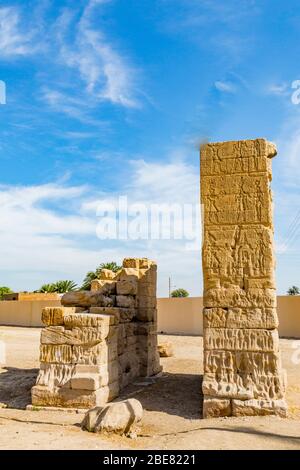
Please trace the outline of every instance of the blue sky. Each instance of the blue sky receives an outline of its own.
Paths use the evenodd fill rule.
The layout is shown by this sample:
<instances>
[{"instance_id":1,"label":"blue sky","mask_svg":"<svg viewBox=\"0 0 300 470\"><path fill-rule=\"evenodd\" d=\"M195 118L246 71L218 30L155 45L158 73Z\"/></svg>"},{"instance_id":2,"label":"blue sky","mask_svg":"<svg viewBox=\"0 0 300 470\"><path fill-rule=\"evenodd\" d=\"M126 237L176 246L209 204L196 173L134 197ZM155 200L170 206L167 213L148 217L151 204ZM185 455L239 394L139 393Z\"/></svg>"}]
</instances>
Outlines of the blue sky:
<instances>
[{"instance_id":1,"label":"blue sky","mask_svg":"<svg viewBox=\"0 0 300 470\"><path fill-rule=\"evenodd\" d=\"M0 79L7 85L6 105L0 105L0 155L1 163L0 196L2 213L0 228L0 284L19 290L37 289L42 283L70 277L80 283L85 273L103 261L112 260L120 261L124 256L147 256L157 260L159 265L159 295L167 295L169 274L174 286L187 288L193 296L202 292L200 251L186 251L184 242L179 240L143 241L101 241L96 235L97 201L113 201L120 195L128 195L130 202L197 203L199 196L199 142L264 137L277 143L278 155L273 161L273 175L278 293L284 293L291 284L300 285L300 189L300 105L292 103L292 83L300 78L298 51L300 36L300 9L297 0L286 2L271 0L259 1L165 0L5 1L0 2Z\"/></svg>"}]
</instances>

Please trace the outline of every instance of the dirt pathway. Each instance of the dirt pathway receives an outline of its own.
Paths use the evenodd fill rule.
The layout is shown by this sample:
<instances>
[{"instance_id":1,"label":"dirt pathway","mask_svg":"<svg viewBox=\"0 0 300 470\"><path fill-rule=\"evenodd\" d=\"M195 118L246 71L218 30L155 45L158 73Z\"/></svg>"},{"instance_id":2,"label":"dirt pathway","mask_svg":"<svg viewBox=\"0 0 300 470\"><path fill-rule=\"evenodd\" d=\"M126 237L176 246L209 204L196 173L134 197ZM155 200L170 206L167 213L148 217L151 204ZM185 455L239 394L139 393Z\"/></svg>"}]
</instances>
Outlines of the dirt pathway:
<instances>
[{"instance_id":1,"label":"dirt pathway","mask_svg":"<svg viewBox=\"0 0 300 470\"><path fill-rule=\"evenodd\" d=\"M7 449L208 449L300 449L300 366L292 361L294 341L282 339L283 363L288 373L288 384L287 397L290 408L290 416L286 419L274 417L240 418L223 418L211 420L201 419L202 338L198 337L172 336L160 336L160 341L171 341L175 349L175 357L162 359L164 370L163 376L154 380L138 381L124 390L122 397L133 396L140 400L145 410L141 434L136 440L115 436L109 438L88 433L81 430L80 425L83 415L71 412L37 411L28 411L24 409L30 401L30 388L34 384L39 364L38 357L40 328L0 327L0 339L6 343L6 364L0 371L0 402L5 408L0 408L0 449Z\"/></svg>"}]
</instances>

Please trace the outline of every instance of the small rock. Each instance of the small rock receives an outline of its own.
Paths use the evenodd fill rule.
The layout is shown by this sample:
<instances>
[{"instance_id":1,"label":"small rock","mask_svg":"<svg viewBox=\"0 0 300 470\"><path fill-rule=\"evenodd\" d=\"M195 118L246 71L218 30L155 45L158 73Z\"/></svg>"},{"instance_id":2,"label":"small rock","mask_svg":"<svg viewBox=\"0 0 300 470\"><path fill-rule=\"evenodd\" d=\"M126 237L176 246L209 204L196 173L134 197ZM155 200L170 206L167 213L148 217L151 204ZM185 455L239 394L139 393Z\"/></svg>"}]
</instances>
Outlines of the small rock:
<instances>
[{"instance_id":1,"label":"small rock","mask_svg":"<svg viewBox=\"0 0 300 470\"><path fill-rule=\"evenodd\" d=\"M172 343L168 342L164 343L160 343L162 344L158 345L158 349L160 357L170 357L174 355L173 347Z\"/></svg>"},{"instance_id":2,"label":"small rock","mask_svg":"<svg viewBox=\"0 0 300 470\"><path fill-rule=\"evenodd\" d=\"M143 410L141 403L135 399L130 399L110 404L103 407L95 407L87 412L82 422L81 427L91 432L100 433L111 433L131 435L137 434L136 433L137 424L142 420Z\"/></svg>"}]
</instances>

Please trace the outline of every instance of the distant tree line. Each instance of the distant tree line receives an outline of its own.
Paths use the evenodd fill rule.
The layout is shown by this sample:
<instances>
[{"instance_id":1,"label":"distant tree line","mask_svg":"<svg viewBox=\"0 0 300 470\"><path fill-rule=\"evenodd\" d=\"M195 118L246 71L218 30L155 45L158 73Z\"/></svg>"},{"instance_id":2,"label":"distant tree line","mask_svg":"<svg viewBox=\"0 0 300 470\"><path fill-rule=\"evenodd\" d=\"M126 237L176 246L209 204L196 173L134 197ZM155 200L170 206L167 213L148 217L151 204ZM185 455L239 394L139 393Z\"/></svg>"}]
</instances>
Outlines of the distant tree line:
<instances>
[{"instance_id":1,"label":"distant tree line","mask_svg":"<svg viewBox=\"0 0 300 470\"><path fill-rule=\"evenodd\" d=\"M288 295L298 295L300 294L300 290L297 286L293 286L289 288L287 292Z\"/></svg>"},{"instance_id":2,"label":"distant tree line","mask_svg":"<svg viewBox=\"0 0 300 470\"><path fill-rule=\"evenodd\" d=\"M40 288L34 291L36 293L58 293L62 294L67 292L79 290L90 290L92 280L99 279L101 275L101 271L104 269L108 269L116 272L122 268L115 262L108 262L100 264L94 271L89 271L86 275L81 286L79 286L72 280L60 280L53 283L47 283L43 284ZM4 295L9 294L14 292L8 287L2 286L0 289L0 300L2 300Z\"/></svg>"},{"instance_id":3,"label":"distant tree line","mask_svg":"<svg viewBox=\"0 0 300 470\"><path fill-rule=\"evenodd\" d=\"M115 262L108 262L106 263L102 263L93 271L89 271L86 275L81 286L78 286L74 281L70 280L62 280L52 283L43 284L39 289L33 292L46 293L64 293L77 290L91 290L91 282L96 279L99 279L101 275L101 271L104 269L108 269L116 272L122 268ZM189 297L189 292L182 288L171 291L171 298L185 297ZM14 292L7 286L0 286L0 300L3 300L4 295L9 294ZM292 286L288 289L287 294L292 296L296 295L300 295L300 288L296 286Z\"/></svg>"}]
</instances>

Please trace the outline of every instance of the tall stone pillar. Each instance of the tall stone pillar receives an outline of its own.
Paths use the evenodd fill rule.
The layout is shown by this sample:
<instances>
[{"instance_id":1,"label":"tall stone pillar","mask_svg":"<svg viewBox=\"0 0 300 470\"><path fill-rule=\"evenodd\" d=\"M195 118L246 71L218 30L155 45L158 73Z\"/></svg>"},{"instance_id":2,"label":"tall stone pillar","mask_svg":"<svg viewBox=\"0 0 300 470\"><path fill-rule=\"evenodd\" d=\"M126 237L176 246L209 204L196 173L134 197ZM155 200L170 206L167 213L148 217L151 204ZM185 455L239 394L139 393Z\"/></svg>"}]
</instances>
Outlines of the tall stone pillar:
<instances>
[{"instance_id":1,"label":"tall stone pillar","mask_svg":"<svg viewBox=\"0 0 300 470\"><path fill-rule=\"evenodd\" d=\"M285 380L281 365L279 346L274 273L273 227L272 218L272 196L270 188L271 174L271 158L276 155L276 146L262 139L205 144L201 149L201 196L204 218L202 255L204 286L204 312L204 376L202 389L204 394L203 415L207 417L276 414L285 417L287 409L284 397L285 389Z\"/></svg>"}]
</instances>

